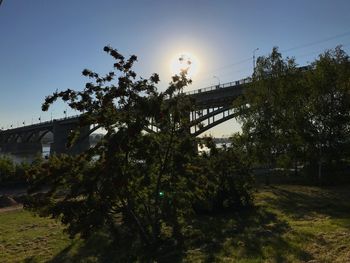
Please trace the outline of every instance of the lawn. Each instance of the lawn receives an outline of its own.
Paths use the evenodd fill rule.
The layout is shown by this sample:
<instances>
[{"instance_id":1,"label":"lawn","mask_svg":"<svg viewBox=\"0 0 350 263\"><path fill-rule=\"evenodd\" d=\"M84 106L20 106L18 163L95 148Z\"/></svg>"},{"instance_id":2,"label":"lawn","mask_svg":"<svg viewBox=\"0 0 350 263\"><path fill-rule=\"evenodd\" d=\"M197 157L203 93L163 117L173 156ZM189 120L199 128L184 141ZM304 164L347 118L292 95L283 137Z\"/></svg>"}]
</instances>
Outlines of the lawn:
<instances>
[{"instance_id":1,"label":"lawn","mask_svg":"<svg viewBox=\"0 0 350 263\"><path fill-rule=\"evenodd\" d=\"M60 251L66 247L70 242L69 238L62 232L63 228L57 221L46 218L41 218L21 209L22 210L17 210L0 213L0 262L44 262L50 259Z\"/></svg>"},{"instance_id":2,"label":"lawn","mask_svg":"<svg viewBox=\"0 0 350 263\"><path fill-rule=\"evenodd\" d=\"M260 188L255 195L255 208L237 213L214 216L199 216L186 230L189 237L184 251L171 251L165 252L162 261L167 262L291 262L350 262L350 195L349 186L326 188L304 186L277 185ZM51 219L37 217L26 211L18 210L0 213L0 262L119 262L111 259L117 257L118 253L112 249L107 239L100 235L95 237L86 244L78 240L71 240L62 231L62 226L57 222Z\"/></svg>"}]
</instances>

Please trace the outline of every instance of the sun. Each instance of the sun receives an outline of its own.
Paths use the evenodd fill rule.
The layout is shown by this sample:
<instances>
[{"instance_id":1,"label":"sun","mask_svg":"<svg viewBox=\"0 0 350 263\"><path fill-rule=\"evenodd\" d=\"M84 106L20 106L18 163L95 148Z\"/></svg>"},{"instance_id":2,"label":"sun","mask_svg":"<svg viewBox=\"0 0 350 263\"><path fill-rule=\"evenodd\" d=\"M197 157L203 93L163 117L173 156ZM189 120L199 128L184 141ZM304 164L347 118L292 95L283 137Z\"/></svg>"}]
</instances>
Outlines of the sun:
<instances>
[{"instance_id":1,"label":"sun","mask_svg":"<svg viewBox=\"0 0 350 263\"><path fill-rule=\"evenodd\" d=\"M173 76L182 72L187 72L187 77L192 78L198 73L199 67L199 63L196 57L192 54L188 52L182 52L172 58L170 65L170 70Z\"/></svg>"}]
</instances>

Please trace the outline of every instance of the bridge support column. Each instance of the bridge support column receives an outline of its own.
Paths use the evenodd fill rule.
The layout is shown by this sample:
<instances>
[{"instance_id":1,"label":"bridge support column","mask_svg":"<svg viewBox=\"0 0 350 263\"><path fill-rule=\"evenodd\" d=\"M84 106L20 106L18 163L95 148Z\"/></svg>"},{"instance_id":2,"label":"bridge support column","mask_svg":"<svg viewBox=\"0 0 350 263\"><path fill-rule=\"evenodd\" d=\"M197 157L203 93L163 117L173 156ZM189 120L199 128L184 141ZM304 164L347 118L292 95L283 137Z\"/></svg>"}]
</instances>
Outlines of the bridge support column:
<instances>
[{"instance_id":1,"label":"bridge support column","mask_svg":"<svg viewBox=\"0 0 350 263\"><path fill-rule=\"evenodd\" d=\"M62 125L56 122L53 127L54 141L51 145L50 152L57 154L78 154L90 148L89 135L90 127L88 126L80 128L80 133L79 137L74 144L69 148L67 148L69 134L78 127L75 125Z\"/></svg>"}]
</instances>

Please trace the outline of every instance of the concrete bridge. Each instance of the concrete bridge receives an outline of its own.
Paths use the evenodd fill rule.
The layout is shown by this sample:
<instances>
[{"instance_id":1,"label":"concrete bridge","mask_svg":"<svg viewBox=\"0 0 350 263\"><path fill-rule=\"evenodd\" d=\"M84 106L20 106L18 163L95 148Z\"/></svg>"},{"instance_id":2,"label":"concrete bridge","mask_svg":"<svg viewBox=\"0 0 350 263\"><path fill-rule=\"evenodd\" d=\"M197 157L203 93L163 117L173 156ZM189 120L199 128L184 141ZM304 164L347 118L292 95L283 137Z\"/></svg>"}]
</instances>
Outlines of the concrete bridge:
<instances>
[{"instance_id":1,"label":"concrete bridge","mask_svg":"<svg viewBox=\"0 0 350 263\"><path fill-rule=\"evenodd\" d=\"M237 117L233 110L233 101L244 93L245 85L246 84L251 82L250 78L246 78L241 80L213 86L184 93L193 98L195 102L195 110L190 113L191 127L191 135L197 136L214 127L230 119Z\"/></svg>"},{"instance_id":2,"label":"concrete bridge","mask_svg":"<svg viewBox=\"0 0 350 263\"><path fill-rule=\"evenodd\" d=\"M89 140L90 128L89 126L81 127L79 128L79 116L75 116L69 118L59 119L32 125L5 130L0 132L0 152L16 154L34 154L42 152L42 140L46 134L51 133L53 134L53 141L50 146L51 153L65 153L74 154L82 152L90 147ZM78 143L67 149L66 145L68 140L68 137L71 131L76 129L80 128L80 138L78 139Z\"/></svg>"},{"instance_id":3,"label":"concrete bridge","mask_svg":"<svg viewBox=\"0 0 350 263\"><path fill-rule=\"evenodd\" d=\"M82 152L90 147L89 136L97 127L92 128L88 126L83 127L79 127L79 115L74 117L59 119L41 123L0 131L0 152L16 154L36 154L42 152L42 140L45 135L49 133L53 133L53 141L50 148L51 153L62 154L60 153L77 154ZM197 136L213 127L230 119L236 117L232 108L232 104L235 99L243 94L244 90L244 85L250 81L248 78L243 80L217 85L184 93L188 96L193 97L195 104L195 110L190 112L191 128L191 135ZM80 134L76 144L69 148L66 147L70 131L80 128Z\"/></svg>"}]
</instances>

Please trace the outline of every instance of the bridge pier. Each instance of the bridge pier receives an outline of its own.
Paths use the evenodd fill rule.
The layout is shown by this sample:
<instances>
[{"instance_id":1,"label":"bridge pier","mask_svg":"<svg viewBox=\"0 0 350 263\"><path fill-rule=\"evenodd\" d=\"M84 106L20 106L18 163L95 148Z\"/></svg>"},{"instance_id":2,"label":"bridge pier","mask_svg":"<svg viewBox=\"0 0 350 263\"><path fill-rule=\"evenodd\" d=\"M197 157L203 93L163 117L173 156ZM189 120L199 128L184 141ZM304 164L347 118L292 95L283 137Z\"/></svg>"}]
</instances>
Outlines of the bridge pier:
<instances>
[{"instance_id":1,"label":"bridge pier","mask_svg":"<svg viewBox=\"0 0 350 263\"><path fill-rule=\"evenodd\" d=\"M51 145L50 149L50 153L61 154L78 154L90 148L89 138L90 128L89 126L81 127L78 132L80 132L79 137L73 145L69 148L67 147L68 139L70 133L78 127L74 124L66 125L68 124L62 124L58 123L54 123L53 127L54 141Z\"/></svg>"}]
</instances>

